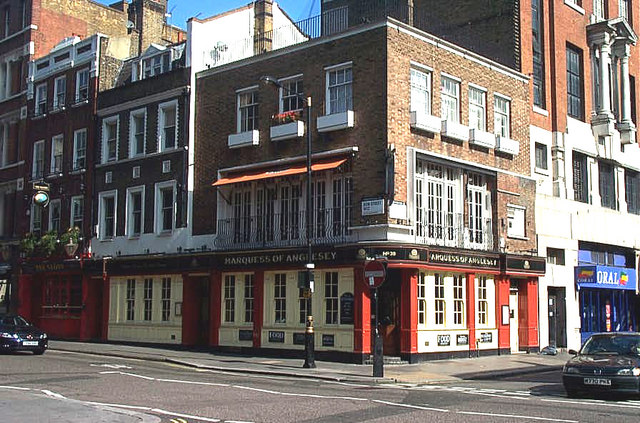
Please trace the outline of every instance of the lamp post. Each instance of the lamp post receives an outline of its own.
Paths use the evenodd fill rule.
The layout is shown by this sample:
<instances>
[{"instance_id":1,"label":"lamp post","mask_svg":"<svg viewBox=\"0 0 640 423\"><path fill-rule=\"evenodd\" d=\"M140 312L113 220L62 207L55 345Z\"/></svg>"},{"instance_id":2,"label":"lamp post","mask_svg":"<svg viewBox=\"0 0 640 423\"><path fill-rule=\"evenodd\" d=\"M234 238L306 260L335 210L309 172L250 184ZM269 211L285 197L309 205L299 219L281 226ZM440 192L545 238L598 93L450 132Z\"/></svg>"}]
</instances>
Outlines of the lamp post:
<instances>
[{"instance_id":1,"label":"lamp post","mask_svg":"<svg viewBox=\"0 0 640 423\"><path fill-rule=\"evenodd\" d=\"M291 94L295 94L298 99L304 102L306 111L306 139L307 143L306 162L307 173L306 190L306 214L305 212L306 224L307 257L306 270L306 289L308 289L307 310L307 318L305 332L305 357L304 368L315 368L315 347L314 332L312 312L312 296L314 288L313 271L315 265L313 261L312 242L312 146L311 120L312 102L311 96L305 97L299 94L293 92L284 86L276 79L270 76L263 76L259 78L263 84L273 86L284 90Z\"/></svg>"}]
</instances>

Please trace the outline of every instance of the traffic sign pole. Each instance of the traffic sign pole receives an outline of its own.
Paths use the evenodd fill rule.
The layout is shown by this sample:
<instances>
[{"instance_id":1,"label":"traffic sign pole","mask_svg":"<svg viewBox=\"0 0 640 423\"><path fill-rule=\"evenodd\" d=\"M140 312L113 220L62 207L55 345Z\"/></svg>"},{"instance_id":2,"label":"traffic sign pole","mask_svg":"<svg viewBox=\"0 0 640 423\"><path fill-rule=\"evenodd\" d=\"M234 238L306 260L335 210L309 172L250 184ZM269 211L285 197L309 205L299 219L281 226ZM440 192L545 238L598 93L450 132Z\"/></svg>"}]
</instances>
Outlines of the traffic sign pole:
<instances>
[{"instance_id":1,"label":"traffic sign pole","mask_svg":"<svg viewBox=\"0 0 640 423\"><path fill-rule=\"evenodd\" d=\"M373 346L373 377L384 377L384 368L383 341L380 335L379 324L379 302L378 289L384 282L386 278L386 268L383 262L378 260L366 262L364 270L364 277L372 291L372 296L375 302L374 339Z\"/></svg>"}]
</instances>

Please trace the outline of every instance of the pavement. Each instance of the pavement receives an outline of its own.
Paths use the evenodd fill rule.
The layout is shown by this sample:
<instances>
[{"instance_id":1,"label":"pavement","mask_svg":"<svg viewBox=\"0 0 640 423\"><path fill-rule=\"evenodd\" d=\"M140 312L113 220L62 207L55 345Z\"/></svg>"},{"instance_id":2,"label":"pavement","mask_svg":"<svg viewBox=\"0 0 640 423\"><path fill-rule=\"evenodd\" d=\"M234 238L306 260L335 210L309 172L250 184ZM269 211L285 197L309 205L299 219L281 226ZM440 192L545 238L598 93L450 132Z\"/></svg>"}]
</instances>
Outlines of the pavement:
<instances>
[{"instance_id":1,"label":"pavement","mask_svg":"<svg viewBox=\"0 0 640 423\"><path fill-rule=\"evenodd\" d=\"M492 379L522 374L559 371L571 356L565 352L560 352L556 355L518 353L509 355L499 355L469 358L429 361L417 364L396 364L384 366L384 378L372 378L372 365L340 363L316 360L316 369L306 369L302 367L304 360L296 358L276 358L167 348L163 347L107 343L101 343L49 340L49 350L82 353L105 357L135 359L175 364L193 368L236 373L270 375L345 382L373 384L382 383L430 384L453 383L465 380Z\"/></svg>"}]
</instances>

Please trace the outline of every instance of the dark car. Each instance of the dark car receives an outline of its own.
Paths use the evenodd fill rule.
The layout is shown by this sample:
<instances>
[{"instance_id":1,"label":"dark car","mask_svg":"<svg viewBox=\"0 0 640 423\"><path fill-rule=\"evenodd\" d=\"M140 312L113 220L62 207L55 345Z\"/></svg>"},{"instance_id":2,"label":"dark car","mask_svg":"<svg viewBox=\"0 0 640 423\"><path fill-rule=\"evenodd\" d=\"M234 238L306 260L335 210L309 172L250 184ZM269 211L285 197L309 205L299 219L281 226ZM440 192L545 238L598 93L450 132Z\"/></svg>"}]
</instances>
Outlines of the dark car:
<instances>
[{"instance_id":1,"label":"dark car","mask_svg":"<svg viewBox=\"0 0 640 423\"><path fill-rule=\"evenodd\" d=\"M31 351L37 355L43 354L48 346L48 337L46 333L40 330L28 322L23 317L16 315L4 315L0 317L0 352L11 351Z\"/></svg>"},{"instance_id":2,"label":"dark car","mask_svg":"<svg viewBox=\"0 0 640 423\"><path fill-rule=\"evenodd\" d=\"M640 333L623 333L618 332L595 334L588 338L578 353L570 349L569 353L576 355L564 365L562 377L564 387L569 397L575 397L582 393L611 393L609 392L636 394L640 394Z\"/></svg>"}]
</instances>

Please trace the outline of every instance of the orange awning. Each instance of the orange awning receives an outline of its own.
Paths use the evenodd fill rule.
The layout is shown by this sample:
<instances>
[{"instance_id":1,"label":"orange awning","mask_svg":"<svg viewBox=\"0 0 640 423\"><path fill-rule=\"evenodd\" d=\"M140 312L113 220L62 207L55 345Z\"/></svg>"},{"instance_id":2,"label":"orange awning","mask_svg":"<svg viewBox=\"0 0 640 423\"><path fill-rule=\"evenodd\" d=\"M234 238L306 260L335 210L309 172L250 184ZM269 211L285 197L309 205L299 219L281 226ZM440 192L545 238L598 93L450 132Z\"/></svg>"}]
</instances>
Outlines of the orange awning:
<instances>
[{"instance_id":1,"label":"orange awning","mask_svg":"<svg viewBox=\"0 0 640 423\"><path fill-rule=\"evenodd\" d=\"M211 184L213 186L218 186L244 182L280 177L305 173L307 172L307 168L306 164L296 164L291 166L272 168L256 172L237 174L220 179ZM342 158L314 163L310 166L312 171L321 171L335 169L347 161L347 158Z\"/></svg>"}]
</instances>

